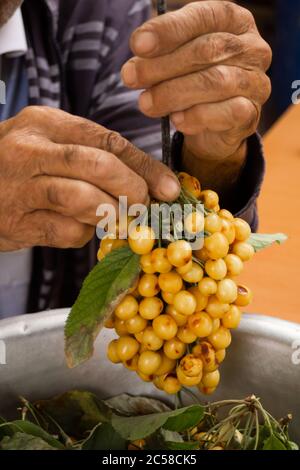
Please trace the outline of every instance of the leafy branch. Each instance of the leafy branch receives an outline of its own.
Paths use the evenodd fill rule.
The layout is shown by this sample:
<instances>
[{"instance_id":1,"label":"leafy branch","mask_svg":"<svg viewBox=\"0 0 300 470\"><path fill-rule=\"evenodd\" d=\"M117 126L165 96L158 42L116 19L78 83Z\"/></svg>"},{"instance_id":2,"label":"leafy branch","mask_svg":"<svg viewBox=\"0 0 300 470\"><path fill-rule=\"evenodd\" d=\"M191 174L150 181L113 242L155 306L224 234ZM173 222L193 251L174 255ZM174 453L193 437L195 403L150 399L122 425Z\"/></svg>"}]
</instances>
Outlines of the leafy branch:
<instances>
[{"instance_id":1,"label":"leafy branch","mask_svg":"<svg viewBox=\"0 0 300 470\"><path fill-rule=\"evenodd\" d=\"M30 404L26 400L30 415L22 414L23 419L10 422L0 419L0 449L15 450L23 449L34 450L65 450L69 449L84 450L125 450L137 440L142 441L144 449L159 450L171 449L182 450L209 450L216 447L223 449L246 450L295 450L299 447L289 439L288 426L291 420L291 415L278 421L264 408L259 398L253 395L243 400L226 400L204 405L200 404L196 396L194 405L172 409L159 400L143 397L136 397L125 394L106 400L101 400L95 395L88 392L70 391L60 396ZM29 421L33 414L39 417L39 425Z\"/></svg>"}]
</instances>

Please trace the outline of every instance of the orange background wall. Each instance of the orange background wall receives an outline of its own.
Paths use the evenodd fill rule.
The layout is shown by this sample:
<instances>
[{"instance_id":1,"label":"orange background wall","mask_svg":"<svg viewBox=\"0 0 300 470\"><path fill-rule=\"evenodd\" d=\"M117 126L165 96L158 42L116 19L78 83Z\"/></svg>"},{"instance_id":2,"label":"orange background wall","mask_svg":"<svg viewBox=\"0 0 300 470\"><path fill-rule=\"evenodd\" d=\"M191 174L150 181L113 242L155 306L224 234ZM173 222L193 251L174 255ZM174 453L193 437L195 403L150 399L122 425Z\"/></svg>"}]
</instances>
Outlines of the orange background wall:
<instances>
[{"instance_id":1,"label":"orange background wall","mask_svg":"<svg viewBox=\"0 0 300 470\"><path fill-rule=\"evenodd\" d=\"M259 232L266 233L285 232L290 239L282 246L273 246L257 254L253 260L246 267L243 281L253 289L255 297L254 302L249 306L248 311L271 315L295 321L300 323L300 104L291 107L266 135L264 141L267 164L267 173L259 203L260 223Z\"/></svg>"}]
</instances>

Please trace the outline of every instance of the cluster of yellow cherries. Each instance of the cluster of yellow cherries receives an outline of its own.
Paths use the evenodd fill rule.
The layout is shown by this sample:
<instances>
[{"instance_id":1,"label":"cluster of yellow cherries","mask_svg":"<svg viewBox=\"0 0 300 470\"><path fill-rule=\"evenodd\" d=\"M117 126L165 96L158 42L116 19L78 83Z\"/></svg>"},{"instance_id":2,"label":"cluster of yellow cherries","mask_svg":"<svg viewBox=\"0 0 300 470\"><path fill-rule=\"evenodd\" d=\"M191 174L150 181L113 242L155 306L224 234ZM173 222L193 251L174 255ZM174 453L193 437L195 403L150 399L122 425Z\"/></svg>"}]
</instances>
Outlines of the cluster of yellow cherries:
<instances>
[{"instance_id":1,"label":"cluster of yellow cherries","mask_svg":"<svg viewBox=\"0 0 300 470\"><path fill-rule=\"evenodd\" d=\"M214 392L220 381L219 366L225 358L226 350L231 342L230 330L238 327L241 317L241 308L246 306L252 301L252 293L246 286L238 285L234 279L242 273L244 263L253 257L254 249L247 241L251 233L249 225L243 219L235 218L228 210L220 209L218 196L214 191L208 190L201 191L200 183L197 179L185 173L180 173L179 178L183 189L194 198L204 203L205 214L196 211L189 213L184 222L185 228L191 233L205 231L204 246L199 250L192 250L191 244L184 239L172 241L164 247L156 247L152 230L149 226L135 227L135 233L129 233L128 241L105 238L101 241L98 257L99 261L111 250L128 243L132 251L141 256L140 261L142 272L137 282L116 308L112 317L104 324L108 328L113 328L119 337L109 343L107 354L109 360L116 364L121 363L128 369L137 373L142 380L154 383L157 388L169 394L176 394L183 387L197 386L202 393L209 394Z\"/></svg>"}]
</instances>

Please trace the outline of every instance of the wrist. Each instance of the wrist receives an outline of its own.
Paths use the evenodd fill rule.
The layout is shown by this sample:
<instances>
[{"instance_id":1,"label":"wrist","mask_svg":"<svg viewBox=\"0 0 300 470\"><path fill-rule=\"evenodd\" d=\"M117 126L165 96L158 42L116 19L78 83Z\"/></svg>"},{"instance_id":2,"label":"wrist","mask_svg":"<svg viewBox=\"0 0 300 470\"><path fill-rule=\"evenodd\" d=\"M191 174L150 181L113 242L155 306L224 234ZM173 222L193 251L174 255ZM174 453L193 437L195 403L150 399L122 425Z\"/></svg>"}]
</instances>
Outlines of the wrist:
<instances>
[{"instance_id":1,"label":"wrist","mask_svg":"<svg viewBox=\"0 0 300 470\"><path fill-rule=\"evenodd\" d=\"M215 158L211 156L203 155L199 155L196 149L191 150L191 146L187 145L186 139L184 139L182 150L182 159L181 166L184 171L186 171L199 179L203 188L208 188L214 190L219 193L224 202L229 199L236 186L246 161L248 147L247 140L243 141L238 149L232 154L222 158L220 157Z\"/></svg>"}]
</instances>

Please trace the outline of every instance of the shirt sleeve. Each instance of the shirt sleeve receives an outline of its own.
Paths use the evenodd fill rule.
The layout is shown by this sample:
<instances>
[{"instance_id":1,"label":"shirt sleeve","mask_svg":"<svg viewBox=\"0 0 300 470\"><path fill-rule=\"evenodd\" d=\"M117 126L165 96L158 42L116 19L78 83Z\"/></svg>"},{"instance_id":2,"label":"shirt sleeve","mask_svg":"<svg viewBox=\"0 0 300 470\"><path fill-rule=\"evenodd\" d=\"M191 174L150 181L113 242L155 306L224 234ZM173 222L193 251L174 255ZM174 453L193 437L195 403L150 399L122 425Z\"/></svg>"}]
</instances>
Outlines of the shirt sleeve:
<instances>
[{"instance_id":1,"label":"shirt sleeve","mask_svg":"<svg viewBox=\"0 0 300 470\"><path fill-rule=\"evenodd\" d=\"M256 133L248 139L248 147L246 161L235 189L235 193L232 198L231 206L225 208L229 210L237 217L243 218L245 220L250 224L252 231L256 231L258 227L258 222L257 199L259 195L263 181L265 172L265 162L261 137ZM182 152L182 147L184 138L182 134L177 132L174 136L173 141L173 159L175 163L175 168L180 170L180 164Z\"/></svg>"},{"instance_id":2,"label":"shirt sleeve","mask_svg":"<svg viewBox=\"0 0 300 470\"><path fill-rule=\"evenodd\" d=\"M259 196L265 173L265 162L262 143L259 135L256 134L248 139L248 153L245 165L239 180L237 188L237 197L238 195L237 203L233 210L236 215L248 221L253 231L257 231L259 221L257 207L257 200Z\"/></svg>"},{"instance_id":3,"label":"shirt sleeve","mask_svg":"<svg viewBox=\"0 0 300 470\"><path fill-rule=\"evenodd\" d=\"M124 2L112 2L112 6L118 4L118 12L111 8L107 20L108 27L105 34L111 37L105 53L106 60L102 64L94 88L90 105L90 112L88 118L108 128L120 133L138 147L157 159L161 159L161 141L160 120L147 118L139 111L138 102L140 91L130 90L123 85L120 74L121 67L132 55L129 46L130 37L133 31L150 18L151 4L150 0L132 0Z\"/></svg>"}]
</instances>

